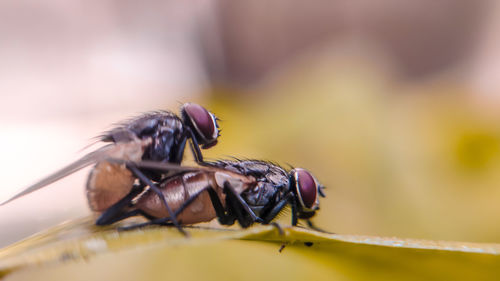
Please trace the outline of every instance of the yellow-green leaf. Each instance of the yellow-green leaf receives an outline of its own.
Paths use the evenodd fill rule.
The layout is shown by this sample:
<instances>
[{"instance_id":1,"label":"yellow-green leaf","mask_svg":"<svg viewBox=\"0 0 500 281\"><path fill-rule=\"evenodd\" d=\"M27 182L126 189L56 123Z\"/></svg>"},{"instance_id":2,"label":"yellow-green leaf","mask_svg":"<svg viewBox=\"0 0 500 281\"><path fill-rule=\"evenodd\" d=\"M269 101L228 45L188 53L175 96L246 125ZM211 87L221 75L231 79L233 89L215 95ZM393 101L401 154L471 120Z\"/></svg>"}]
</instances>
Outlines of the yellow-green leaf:
<instances>
[{"instance_id":1,"label":"yellow-green leaf","mask_svg":"<svg viewBox=\"0 0 500 281\"><path fill-rule=\"evenodd\" d=\"M259 226L244 230L224 228L220 229L196 227L187 228L190 238L183 237L175 228L155 227L118 232L113 228L100 228L93 225L89 218L84 220L70 222L36 235L18 243L0 250L0 276L10 280L246 280L484 280L497 280L500 275L500 244L486 244L430 241L321 233L301 228L285 227L282 236L274 226Z\"/></svg>"}]
</instances>

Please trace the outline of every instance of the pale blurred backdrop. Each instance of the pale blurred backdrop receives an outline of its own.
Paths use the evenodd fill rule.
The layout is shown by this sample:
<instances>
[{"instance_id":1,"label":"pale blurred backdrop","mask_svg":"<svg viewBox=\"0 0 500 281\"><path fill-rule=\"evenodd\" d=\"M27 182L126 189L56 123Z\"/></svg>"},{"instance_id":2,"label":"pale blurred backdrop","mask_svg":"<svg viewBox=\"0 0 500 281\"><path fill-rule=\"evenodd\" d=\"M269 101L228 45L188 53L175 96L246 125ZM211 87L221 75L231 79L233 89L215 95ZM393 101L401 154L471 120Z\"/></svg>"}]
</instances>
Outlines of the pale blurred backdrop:
<instances>
[{"instance_id":1,"label":"pale blurred backdrop","mask_svg":"<svg viewBox=\"0 0 500 281\"><path fill-rule=\"evenodd\" d=\"M52 0L41 2L23 1L0 1L0 147L2 178L0 200L83 155L96 136L116 122L149 110L169 109L177 112L182 102L193 101L203 104L221 118L222 136L217 146L204 152L208 159L234 157L266 159L282 164L308 168L327 188L327 198L321 200L321 209L314 221L322 228L338 233L486 242L500 242L500 149L500 4L492 0L396 1L392 0L268 1L264 4L250 1L114 1ZM0 208L0 247L61 222L90 214L84 196L87 169Z\"/></svg>"}]
</instances>

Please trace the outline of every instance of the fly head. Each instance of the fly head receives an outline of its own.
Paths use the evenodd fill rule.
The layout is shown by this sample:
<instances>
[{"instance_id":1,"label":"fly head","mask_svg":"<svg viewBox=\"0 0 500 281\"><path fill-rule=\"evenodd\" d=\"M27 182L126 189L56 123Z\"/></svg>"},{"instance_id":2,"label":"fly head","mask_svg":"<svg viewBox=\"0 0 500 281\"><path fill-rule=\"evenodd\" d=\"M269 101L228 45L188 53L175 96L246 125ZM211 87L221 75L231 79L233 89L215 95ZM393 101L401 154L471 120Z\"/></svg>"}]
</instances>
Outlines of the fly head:
<instances>
[{"instance_id":1,"label":"fly head","mask_svg":"<svg viewBox=\"0 0 500 281\"><path fill-rule=\"evenodd\" d=\"M193 132L197 142L204 149L209 148L217 144L217 139L219 135L219 127L217 121L217 117L212 113L207 110L203 107L197 104L191 103L185 103L181 108L181 113L182 119L185 125L189 127Z\"/></svg>"},{"instance_id":2,"label":"fly head","mask_svg":"<svg viewBox=\"0 0 500 281\"><path fill-rule=\"evenodd\" d=\"M320 185L311 173L304 169L300 168L296 168L291 170L289 174L290 187L295 194L298 202L297 207L298 211L297 212L298 218L305 219L311 218L319 208L319 196L324 197L325 196L322 190L324 187Z\"/></svg>"}]
</instances>

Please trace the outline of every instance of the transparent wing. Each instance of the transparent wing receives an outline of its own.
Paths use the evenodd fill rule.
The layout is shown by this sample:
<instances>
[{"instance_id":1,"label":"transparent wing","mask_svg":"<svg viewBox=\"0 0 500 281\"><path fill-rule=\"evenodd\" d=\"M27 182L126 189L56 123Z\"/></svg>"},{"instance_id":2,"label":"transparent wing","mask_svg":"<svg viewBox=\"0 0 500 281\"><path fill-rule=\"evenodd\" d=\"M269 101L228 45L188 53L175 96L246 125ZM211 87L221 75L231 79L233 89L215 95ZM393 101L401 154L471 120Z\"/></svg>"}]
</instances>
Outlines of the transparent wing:
<instances>
[{"instance_id":1,"label":"transparent wing","mask_svg":"<svg viewBox=\"0 0 500 281\"><path fill-rule=\"evenodd\" d=\"M214 171L211 168L198 166L198 167L183 166L176 164L163 162L153 161L141 160L143 161L134 162L135 166L139 168L149 169L168 172L169 171L177 172L192 171L201 171L199 170Z\"/></svg>"},{"instance_id":2,"label":"transparent wing","mask_svg":"<svg viewBox=\"0 0 500 281\"><path fill-rule=\"evenodd\" d=\"M0 206L39 189L48 185L73 173L81 169L110 157L109 153L114 147L114 145L108 145L101 148L86 155L74 162L66 166L50 175L46 177L34 184L24 189L13 196L1 202L0 201Z\"/></svg>"},{"instance_id":3,"label":"transparent wing","mask_svg":"<svg viewBox=\"0 0 500 281\"><path fill-rule=\"evenodd\" d=\"M11 197L3 201L0 201L0 206L8 203L23 196L42 188L75 172L88 166L104 160L111 162L121 163L132 162L137 168L151 169L168 172L168 171L177 172L203 170L211 170L203 167L188 167L175 164L152 161L136 161L124 160L129 152L135 149L139 149L140 153L138 154L142 155L144 143L140 142L126 142L128 143L114 144L107 145L99 149L84 156L78 160L66 166L52 174L44 178L32 185L27 187Z\"/></svg>"}]
</instances>

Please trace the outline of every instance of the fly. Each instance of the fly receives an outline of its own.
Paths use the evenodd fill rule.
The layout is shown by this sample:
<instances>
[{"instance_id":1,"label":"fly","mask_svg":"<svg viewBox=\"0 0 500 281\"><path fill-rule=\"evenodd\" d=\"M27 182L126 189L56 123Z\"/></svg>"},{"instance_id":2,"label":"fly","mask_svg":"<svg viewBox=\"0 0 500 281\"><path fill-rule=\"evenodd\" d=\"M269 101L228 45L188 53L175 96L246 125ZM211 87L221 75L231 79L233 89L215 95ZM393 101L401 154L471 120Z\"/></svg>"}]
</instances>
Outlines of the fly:
<instances>
[{"instance_id":1,"label":"fly","mask_svg":"<svg viewBox=\"0 0 500 281\"><path fill-rule=\"evenodd\" d=\"M292 226L297 225L299 219L305 220L310 227L316 229L310 220L319 208L319 196L324 197L323 188L312 174L305 169L297 168L287 171L276 165L268 162L255 160L224 160L213 162L205 162L202 167L179 167L179 172L166 178L159 183L158 187L174 213L174 218L163 207L157 196L149 190L145 190L139 187L134 188L128 195L104 212L97 221L96 225L107 225L134 216L142 216L150 220L145 223L132 226L132 228L152 224L174 224L175 220L181 225L189 225L209 221L215 218L223 225L233 225L236 221L244 228L248 227L255 223L269 224L287 206L291 206ZM156 170L169 170L173 169L172 165L147 161L135 163L138 167Z\"/></svg>"},{"instance_id":2,"label":"fly","mask_svg":"<svg viewBox=\"0 0 500 281\"><path fill-rule=\"evenodd\" d=\"M101 212L107 209L131 192L135 182L139 178L140 186L144 188L147 186L158 195L166 210L173 214L167 202L152 180L159 180L166 175L168 171L153 171L136 167L135 163L141 161L154 161L160 163L168 163L181 164L185 147L189 138L194 158L199 163L203 163L203 158L200 148L206 149L216 144L219 133L217 117L200 105L192 103L187 103L181 106L180 117L169 111L159 111L146 113L137 117L118 124L115 128L103 134L99 139L109 144L85 156L23 190L7 200L0 203L2 205L41 188L81 169L91 164L95 164L89 175L86 187L86 192L90 208L96 212ZM175 217L172 222L176 224Z\"/></svg>"}]
</instances>

